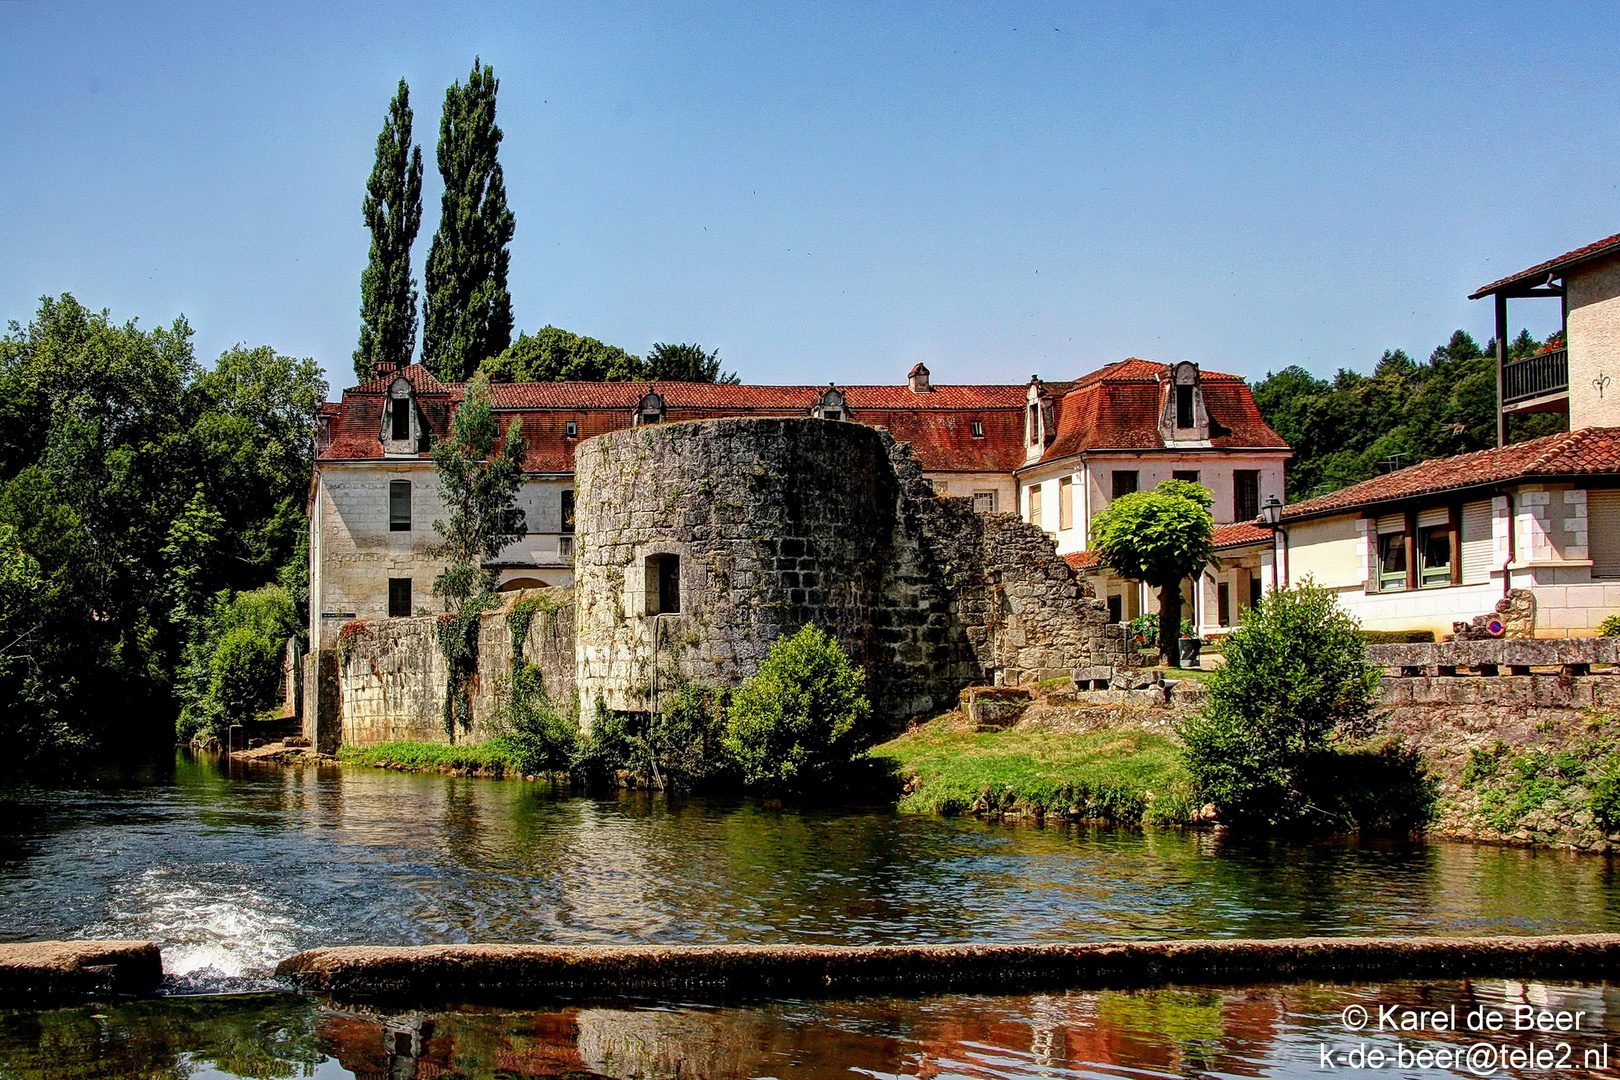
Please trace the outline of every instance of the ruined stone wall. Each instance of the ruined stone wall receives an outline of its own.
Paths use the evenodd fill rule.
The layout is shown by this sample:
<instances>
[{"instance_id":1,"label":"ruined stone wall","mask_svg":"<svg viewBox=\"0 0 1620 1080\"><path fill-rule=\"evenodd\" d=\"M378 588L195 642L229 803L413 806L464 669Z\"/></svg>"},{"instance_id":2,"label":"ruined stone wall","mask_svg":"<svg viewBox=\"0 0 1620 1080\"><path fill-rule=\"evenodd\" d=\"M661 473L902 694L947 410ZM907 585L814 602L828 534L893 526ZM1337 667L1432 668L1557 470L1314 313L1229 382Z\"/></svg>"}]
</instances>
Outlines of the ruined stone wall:
<instances>
[{"instance_id":1,"label":"ruined stone wall","mask_svg":"<svg viewBox=\"0 0 1620 1080\"><path fill-rule=\"evenodd\" d=\"M1122 632L1106 628L1106 609L1056 553L1049 537L1009 515L976 514L968 500L936 495L906 446L866 426L805 418L753 418L661 424L584 441L575 453L579 522L577 558L578 679L586 714L597 697L613 710L640 711L654 708L657 689L680 678L704 685L735 687L756 669L775 639L811 622L833 634L868 677L868 689L880 714L895 719L949 706L965 684L992 679L1013 683L1069 674L1076 668L1126 661ZM657 559L679 558L680 613L658 614Z\"/></svg>"},{"instance_id":2,"label":"ruined stone wall","mask_svg":"<svg viewBox=\"0 0 1620 1080\"><path fill-rule=\"evenodd\" d=\"M438 617L362 621L345 625L340 637L336 675L340 738L342 746L361 748L389 741L450 742L442 717L449 671L437 639ZM523 659L540 667L548 691L558 703L572 702L574 691L574 636L570 589L547 589L502 594L503 606L480 616L477 668L469 687L473 720L470 730L455 732L455 742L480 741L498 733L493 722L502 710L512 661L512 637L506 617L514 602L523 597L545 596L549 609L535 612L523 643Z\"/></svg>"}]
</instances>

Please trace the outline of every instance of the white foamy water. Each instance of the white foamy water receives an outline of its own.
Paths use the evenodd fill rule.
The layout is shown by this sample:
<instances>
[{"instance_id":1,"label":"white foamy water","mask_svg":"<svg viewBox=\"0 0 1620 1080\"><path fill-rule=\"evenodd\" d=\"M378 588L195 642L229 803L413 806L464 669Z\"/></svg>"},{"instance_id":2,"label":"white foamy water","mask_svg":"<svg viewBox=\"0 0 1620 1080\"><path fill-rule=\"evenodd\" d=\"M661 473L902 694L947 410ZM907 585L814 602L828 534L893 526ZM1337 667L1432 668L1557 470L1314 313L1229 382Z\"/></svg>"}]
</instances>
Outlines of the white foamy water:
<instances>
[{"instance_id":1,"label":"white foamy water","mask_svg":"<svg viewBox=\"0 0 1620 1080\"><path fill-rule=\"evenodd\" d=\"M83 928L85 938L130 938L156 941L161 946L165 973L189 985L270 976L276 963L297 951L296 936L303 927L282 902L240 879L249 875L247 868L228 864L151 867L117 885L107 900L107 918Z\"/></svg>"}]
</instances>

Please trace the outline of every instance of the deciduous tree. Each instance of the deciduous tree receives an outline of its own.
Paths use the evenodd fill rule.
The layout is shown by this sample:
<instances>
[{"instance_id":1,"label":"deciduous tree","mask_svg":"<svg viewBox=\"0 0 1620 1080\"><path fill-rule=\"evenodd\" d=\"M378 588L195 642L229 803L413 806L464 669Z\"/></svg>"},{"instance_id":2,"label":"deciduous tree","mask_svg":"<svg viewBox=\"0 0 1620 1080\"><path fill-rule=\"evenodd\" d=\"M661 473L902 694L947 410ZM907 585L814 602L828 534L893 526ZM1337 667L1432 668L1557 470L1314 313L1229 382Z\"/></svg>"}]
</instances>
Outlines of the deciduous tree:
<instances>
[{"instance_id":1,"label":"deciduous tree","mask_svg":"<svg viewBox=\"0 0 1620 1080\"><path fill-rule=\"evenodd\" d=\"M1165 664L1180 667L1178 642L1182 618L1182 582L1201 573L1213 552L1213 521L1209 509L1213 499L1209 490L1193 482L1167 479L1153 490L1128 494L1111 501L1091 522L1091 545L1103 565L1124 577L1142 581L1159 590L1159 645Z\"/></svg>"}]
</instances>

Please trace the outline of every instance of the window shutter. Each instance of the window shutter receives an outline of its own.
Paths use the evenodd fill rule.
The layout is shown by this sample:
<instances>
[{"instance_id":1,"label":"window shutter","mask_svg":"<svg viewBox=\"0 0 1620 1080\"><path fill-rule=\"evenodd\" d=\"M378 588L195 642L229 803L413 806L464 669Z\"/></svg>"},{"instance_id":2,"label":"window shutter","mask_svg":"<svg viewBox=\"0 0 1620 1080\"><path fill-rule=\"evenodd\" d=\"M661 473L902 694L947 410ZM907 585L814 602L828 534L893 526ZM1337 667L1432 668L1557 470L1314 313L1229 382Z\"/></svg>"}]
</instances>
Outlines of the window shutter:
<instances>
[{"instance_id":1,"label":"window shutter","mask_svg":"<svg viewBox=\"0 0 1620 1080\"><path fill-rule=\"evenodd\" d=\"M1587 490L1589 552L1594 564L1592 570L1593 578L1620 579L1620 490Z\"/></svg>"},{"instance_id":2,"label":"window shutter","mask_svg":"<svg viewBox=\"0 0 1620 1080\"><path fill-rule=\"evenodd\" d=\"M1377 532L1381 534L1386 533L1399 533L1405 531L1405 516L1401 514L1395 514L1377 518Z\"/></svg>"},{"instance_id":3,"label":"window shutter","mask_svg":"<svg viewBox=\"0 0 1620 1080\"><path fill-rule=\"evenodd\" d=\"M1492 504L1489 500L1464 504L1462 513L1463 584L1487 583L1495 564L1495 547L1492 529Z\"/></svg>"},{"instance_id":4,"label":"window shutter","mask_svg":"<svg viewBox=\"0 0 1620 1080\"><path fill-rule=\"evenodd\" d=\"M1449 510L1445 507L1425 509L1419 513L1417 523L1419 528L1423 528L1447 524L1449 520Z\"/></svg>"}]
</instances>

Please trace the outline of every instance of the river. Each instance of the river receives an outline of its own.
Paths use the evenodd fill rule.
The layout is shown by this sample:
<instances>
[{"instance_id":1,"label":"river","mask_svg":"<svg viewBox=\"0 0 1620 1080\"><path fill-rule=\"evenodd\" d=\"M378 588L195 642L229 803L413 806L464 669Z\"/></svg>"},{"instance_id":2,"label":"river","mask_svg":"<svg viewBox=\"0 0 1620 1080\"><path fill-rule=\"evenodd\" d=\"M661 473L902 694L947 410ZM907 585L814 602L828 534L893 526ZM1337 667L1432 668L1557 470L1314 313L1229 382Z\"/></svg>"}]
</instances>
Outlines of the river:
<instances>
[{"instance_id":1,"label":"river","mask_svg":"<svg viewBox=\"0 0 1620 1080\"><path fill-rule=\"evenodd\" d=\"M149 938L162 944L171 995L275 990L275 961L311 945L482 941L895 943L1356 934L1510 934L1620 930L1620 890L1609 858L1443 842L1227 842L1208 832L998 824L897 814L891 809L793 809L750 800L687 799L632 793L590 799L519 782L320 767L247 766L182 756L69 784L10 787L0 793L0 940L87 937ZM464 1010L402 1018L342 1009L295 995L160 999L107 1009L0 1014L0 1077L46 1075L17 1065L40 1046L79 1047L77 1075L370 1075L354 1045L414 1046L421 1070L385 1063L376 1075L462 1076L434 1058L455 1048L467 1060L539 1039L559 1064L550 1075L642 1075L606 1066L641 1045L640 1069L667 1049L689 1063L684 1075L840 1075L812 1030L845 1042L865 1073L904 1073L927 1054L1007 1056L1000 1066L958 1060L962 1075L1039 1075L1097 1062L1093 1036L1107 1013L1115 1040L1163 1042L1177 1023L1207 1034L1211 1053L1255 1011L1276 1013L1249 1062L1260 1073L1283 1067L1323 1017L1290 1005L1360 993L1578 996L1608 1023L1606 988L1431 985L1412 987L1207 989L1032 997L698 1007L667 1003L558 1004L553 1011ZM96 1047L167 1047L104 1072ZM1065 1044L1034 1065L1031 1030L1046 1022ZM1181 1074L1184 1054L1142 1050L1141 1067ZM723 1068L695 1047L730 1046L741 1037L753 1047ZM294 1073L252 1065L253 1054L298 1065Z\"/></svg>"}]
</instances>

